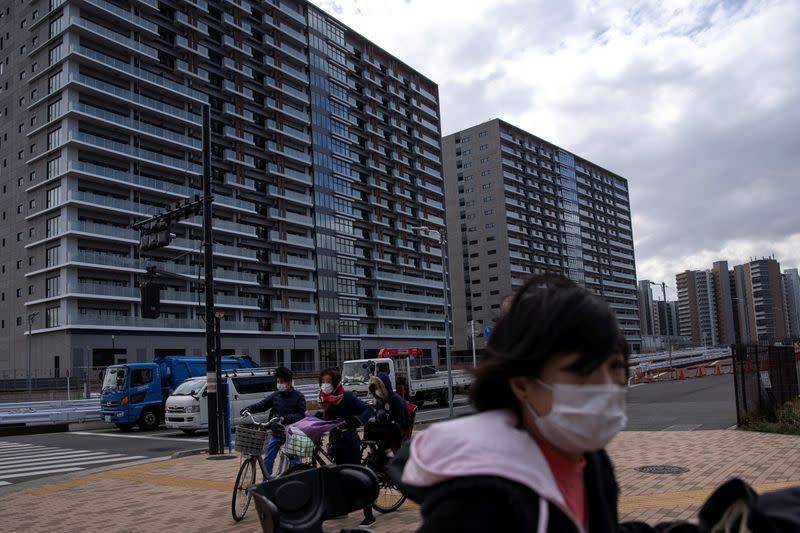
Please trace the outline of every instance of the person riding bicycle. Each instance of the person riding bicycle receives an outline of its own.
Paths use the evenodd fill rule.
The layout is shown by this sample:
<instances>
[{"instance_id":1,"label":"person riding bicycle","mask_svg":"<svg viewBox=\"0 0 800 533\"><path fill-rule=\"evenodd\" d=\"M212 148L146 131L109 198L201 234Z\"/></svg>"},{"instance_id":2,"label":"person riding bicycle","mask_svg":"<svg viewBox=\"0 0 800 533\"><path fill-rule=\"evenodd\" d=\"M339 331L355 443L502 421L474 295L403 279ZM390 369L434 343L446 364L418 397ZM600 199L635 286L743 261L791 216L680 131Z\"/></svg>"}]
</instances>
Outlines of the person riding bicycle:
<instances>
[{"instance_id":1,"label":"person riding bicycle","mask_svg":"<svg viewBox=\"0 0 800 533\"><path fill-rule=\"evenodd\" d=\"M379 442L379 449L385 452L387 457L393 457L394 453L399 447L410 423L406 402L399 394L393 391L390 377L385 373L379 373L370 377L368 391L376 398L376 424L369 427L369 433Z\"/></svg>"},{"instance_id":2,"label":"person riding bicycle","mask_svg":"<svg viewBox=\"0 0 800 533\"><path fill-rule=\"evenodd\" d=\"M272 393L264 399L243 409L239 414L243 416L246 412L255 413L263 412L272 409L271 417L278 417L282 419L273 425L271 434L264 457L267 472L272 476L273 466L278 453L285 441L284 426L299 421L305 416L306 408L306 400L303 394L293 388L293 375L290 369L283 367L278 367L275 372L277 383L277 392ZM292 457L290 465L300 464L300 457Z\"/></svg>"},{"instance_id":3,"label":"person riding bicycle","mask_svg":"<svg viewBox=\"0 0 800 533\"><path fill-rule=\"evenodd\" d=\"M344 420L343 426L332 430L329 435L332 458L336 464L361 464L361 442L357 429L368 421L374 414L374 409L351 392L345 390L341 382L341 374L335 368L327 368L320 373L319 378L320 391L319 396L319 404L322 412L317 415L326 420ZM376 523L370 506L364 509L364 520L361 525L370 525Z\"/></svg>"}]
</instances>

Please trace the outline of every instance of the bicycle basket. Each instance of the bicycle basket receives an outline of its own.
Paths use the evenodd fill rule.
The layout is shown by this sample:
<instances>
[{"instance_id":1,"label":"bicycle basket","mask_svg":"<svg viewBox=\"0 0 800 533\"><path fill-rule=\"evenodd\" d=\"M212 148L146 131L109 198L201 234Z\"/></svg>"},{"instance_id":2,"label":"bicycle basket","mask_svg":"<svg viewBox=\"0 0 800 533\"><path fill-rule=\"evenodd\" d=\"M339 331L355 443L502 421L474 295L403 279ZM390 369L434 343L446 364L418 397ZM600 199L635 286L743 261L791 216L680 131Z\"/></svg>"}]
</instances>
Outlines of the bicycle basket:
<instances>
[{"instance_id":1,"label":"bicycle basket","mask_svg":"<svg viewBox=\"0 0 800 533\"><path fill-rule=\"evenodd\" d=\"M312 456L315 448L315 444L307 435L297 428L291 428L291 431L286 431L286 441L284 445L284 451L286 454L303 458L307 458Z\"/></svg>"},{"instance_id":2,"label":"bicycle basket","mask_svg":"<svg viewBox=\"0 0 800 533\"><path fill-rule=\"evenodd\" d=\"M236 437L234 445L235 449L243 454L254 455L261 455L264 450L268 432L265 430L254 429L243 426L238 426L235 433Z\"/></svg>"}]
</instances>

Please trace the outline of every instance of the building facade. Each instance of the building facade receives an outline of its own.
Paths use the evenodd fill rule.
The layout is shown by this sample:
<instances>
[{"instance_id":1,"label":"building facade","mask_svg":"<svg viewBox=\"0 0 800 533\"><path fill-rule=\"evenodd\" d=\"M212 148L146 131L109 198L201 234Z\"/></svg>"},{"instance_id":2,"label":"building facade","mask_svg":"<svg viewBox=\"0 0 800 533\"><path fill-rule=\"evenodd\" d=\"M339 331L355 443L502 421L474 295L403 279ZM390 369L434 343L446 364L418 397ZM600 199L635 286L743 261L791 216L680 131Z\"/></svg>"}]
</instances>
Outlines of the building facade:
<instances>
[{"instance_id":1,"label":"building facade","mask_svg":"<svg viewBox=\"0 0 800 533\"><path fill-rule=\"evenodd\" d=\"M470 322L475 320L477 332L490 325L499 317L501 301L533 273L552 272L562 274L603 296L615 311L624 332L634 349L638 349L641 340L636 286L635 263L627 180L504 121L495 119L446 136L442 140L446 195L446 205L452 291L454 346L457 351L469 348ZM482 348L486 339L479 338L475 346Z\"/></svg>"},{"instance_id":2,"label":"building facade","mask_svg":"<svg viewBox=\"0 0 800 533\"><path fill-rule=\"evenodd\" d=\"M733 278L732 274L729 270L727 261L718 261L713 264L712 273L714 284L715 301L717 313L717 328L719 336L719 344L729 345L736 343L736 330L737 332L735 317L735 288L732 282Z\"/></svg>"},{"instance_id":3,"label":"building facade","mask_svg":"<svg viewBox=\"0 0 800 533\"><path fill-rule=\"evenodd\" d=\"M247 354L263 364L286 364L305 370L376 352L380 346L420 346L433 355L444 342L443 251L435 234L423 235L411 228L421 225L445 231L438 89L435 83L304 0L157 1L55 0L16 3L0 17L0 112L2 286L0 371L12 374L25 367L28 347L36 373L57 376L65 369L143 360L162 354L205 355L200 217L186 219L170 228L175 235L169 247L145 254L138 249L139 234L130 225L202 193L202 106L211 109L211 175L214 193L215 306L222 312L222 347L228 353ZM174 275L163 281L161 319L141 319L138 287L147 266L156 266Z\"/></svg>"},{"instance_id":4,"label":"building facade","mask_svg":"<svg viewBox=\"0 0 800 533\"><path fill-rule=\"evenodd\" d=\"M717 327L717 312L714 282L714 277L710 271L686 271L676 275L676 284L678 295L678 313L679 335L690 338L696 345L713 346L719 344L719 335Z\"/></svg>"},{"instance_id":5,"label":"building facade","mask_svg":"<svg viewBox=\"0 0 800 533\"><path fill-rule=\"evenodd\" d=\"M773 258L762 258L734 267L738 308L741 341L745 343L756 343L773 342L785 339L789 336L783 282L779 262Z\"/></svg>"},{"instance_id":6,"label":"building facade","mask_svg":"<svg viewBox=\"0 0 800 533\"><path fill-rule=\"evenodd\" d=\"M798 269L785 269L783 276L787 318L788 326L788 332L787 336L794 338L800 338L800 275L798 275Z\"/></svg>"},{"instance_id":7,"label":"building facade","mask_svg":"<svg viewBox=\"0 0 800 533\"><path fill-rule=\"evenodd\" d=\"M651 284L651 280L640 280L638 283L638 298L639 316L642 336L651 336L656 335L657 326L654 314L655 310Z\"/></svg>"}]
</instances>

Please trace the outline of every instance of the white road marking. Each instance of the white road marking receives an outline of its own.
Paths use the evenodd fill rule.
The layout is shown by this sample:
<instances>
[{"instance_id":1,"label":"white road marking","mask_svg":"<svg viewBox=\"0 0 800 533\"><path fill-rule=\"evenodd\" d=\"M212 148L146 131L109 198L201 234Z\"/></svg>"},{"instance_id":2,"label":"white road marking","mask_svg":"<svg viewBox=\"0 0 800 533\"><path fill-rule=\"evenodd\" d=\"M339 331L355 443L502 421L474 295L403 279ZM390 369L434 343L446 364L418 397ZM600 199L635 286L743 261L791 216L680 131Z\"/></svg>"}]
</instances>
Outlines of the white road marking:
<instances>
[{"instance_id":1,"label":"white road marking","mask_svg":"<svg viewBox=\"0 0 800 533\"><path fill-rule=\"evenodd\" d=\"M3 479L7 479L23 477L28 477L36 475L38 476L42 475L60 473L72 472L82 470L85 468L77 467L72 468L59 468L51 470L45 471L40 471L33 473L28 472L8 475L3 475Z\"/></svg>"},{"instance_id":2,"label":"white road marking","mask_svg":"<svg viewBox=\"0 0 800 533\"><path fill-rule=\"evenodd\" d=\"M6 460L0 461L0 468L9 465L24 463L35 463L48 461L54 463L62 459L69 459L86 458L96 456L108 455L108 452L73 452L69 454L58 453L56 454L48 454L44 456L26 456L10 460Z\"/></svg>"},{"instance_id":3,"label":"white road marking","mask_svg":"<svg viewBox=\"0 0 800 533\"><path fill-rule=\"evenodd\" d=\"M72 432L69 434L101 437L124 438L132 439L155 440L159 440L183 442L202 442L207 443L209 439L203 439L193 438L189 439L185 438L163 437L158 437L139 435L115 434L111 434L87 432Z\"/></svg>"},{"instance_id":4,"label":"white road marking","mask_svg":"<svg viewBox=\"0 0 800 533\"><path fill-rule=\"evenodd\" d=\"M0 481L0 486L10 485L12 483L5 481Z\"/></svg>"},{"instance_id":5,"label":"white road marking","mask_svg":"<svg viewBox=\"0 0 800 533\"><path fill-rule=\"evenodd\" d=\"M11 474L19 472L29 472L33 475L37 475L39 470L45 470L54 466L61 467L70 467L94 464L135 460L145 458L145 456L129 456L121 454L114 454L103 458L83 460L60 461L50 465L32 466L22 466L18 465L6 468L0 468L0 478L7 478L6 473Z\"/></svg>"}]
</instances>

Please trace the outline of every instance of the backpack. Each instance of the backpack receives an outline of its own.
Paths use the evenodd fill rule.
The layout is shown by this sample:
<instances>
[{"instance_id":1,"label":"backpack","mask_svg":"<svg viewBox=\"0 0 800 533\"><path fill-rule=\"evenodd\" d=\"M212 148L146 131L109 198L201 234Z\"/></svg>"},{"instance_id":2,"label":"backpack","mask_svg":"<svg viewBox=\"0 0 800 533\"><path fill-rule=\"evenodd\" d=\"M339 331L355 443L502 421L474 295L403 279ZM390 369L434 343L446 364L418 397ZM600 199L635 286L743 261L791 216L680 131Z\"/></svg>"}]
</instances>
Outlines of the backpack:
<instances>
[{"instance_id":1,"label":"backpack","mask_svg":"<svg viewBox=\"0 0 800 533\"><path fill-rule=\"evenodd\" d=\"M406 409L408 416L409 420L409 424L403 436L403 439L406 440L411 438L414 426L415 418L416 413L419 407L413 403L403 400L405 401Z\"/></svg>"}]
</instances>

